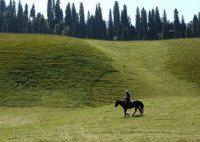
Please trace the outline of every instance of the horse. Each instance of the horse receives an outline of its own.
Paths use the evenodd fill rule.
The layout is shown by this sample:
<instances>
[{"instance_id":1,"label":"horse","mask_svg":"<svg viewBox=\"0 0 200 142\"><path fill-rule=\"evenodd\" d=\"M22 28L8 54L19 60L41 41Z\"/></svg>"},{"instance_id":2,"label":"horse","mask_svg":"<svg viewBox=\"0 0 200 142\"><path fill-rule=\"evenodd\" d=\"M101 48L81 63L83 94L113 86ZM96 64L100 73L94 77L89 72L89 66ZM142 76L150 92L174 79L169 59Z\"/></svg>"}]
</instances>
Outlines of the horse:
<instances>
[{"instance_id":1,"label":"horse","mask_svg":"<svg viewBox=\"0 0 200 142\"><path fill-rule=\"evenodd\" d=\"M135 111L132 115L133 117L136 112L137 112L137 108L140 112L141 116L143 115L144 109L144 104L140 101L137 100L129 103L127 106L127 103L126 105L124 101L116 100L115 105L116 108L119 104L124 110L124 117L126 117L126 115L130 116L127 112L126 114L127 109L135 108Z\"/></svg>"}]
</instances>

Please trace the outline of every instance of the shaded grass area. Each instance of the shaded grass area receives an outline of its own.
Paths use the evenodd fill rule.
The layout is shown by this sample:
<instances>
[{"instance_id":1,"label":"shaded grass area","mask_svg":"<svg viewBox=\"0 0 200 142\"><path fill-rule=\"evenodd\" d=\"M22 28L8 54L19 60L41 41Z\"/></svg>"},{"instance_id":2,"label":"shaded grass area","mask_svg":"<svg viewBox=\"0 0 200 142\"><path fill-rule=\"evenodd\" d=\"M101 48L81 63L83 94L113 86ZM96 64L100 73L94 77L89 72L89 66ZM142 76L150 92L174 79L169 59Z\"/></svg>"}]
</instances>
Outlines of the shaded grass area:
<instances>
[{"instance_id":1,"label":"shaded grass area","mask_svg":"<svg viewBox=\"0 0 200 142\"><path fill-rule=\"evenodd\" d=\"M89 103L90 88L103 76L116 71L110 64L110 59L106 57L99 51L87 44L77 39L69 38L58 36L36 35L1 34L0 39L0 98L1 96L0 105L5 106L32 106L36 105L49 106L71 106L87 102L86 104Z\"/></svg>"},{"instance_id":2,"label":"shaded grass area","mask_svg":"<svg viewBox=\"0 0 200 142\"><path fill-rule=\"evenodd\" d=\"M161 141L165 142L170 141L200 141L200 134L199 129L200 125L199 118L200 120L199 101L200 97L185 97L178 96L174 97L156 97L155 99L147 98L142 100L145 105L144 116L140 117L138 111L135 117L128 117L124 118L122 108L114 108L114 104L96 108L87 108L89 107L73 110L58 108L31 107L29 108L17 108L0 107L0 141L5 142L10 141L8 142L43 141L86 141L90 142L95 141L99 142L110 141L134 141L138 142L145 141L154 141L158 142ZM133 113L133 110L129 110L128 113Z\"/></svg>"},{"instance_id":3,"label":"shaded grass area","mask_svg":"<svg viewBox=\"0 0 200 142\"><path fill-rule=\"evenodd\" d=\"M200 69L200 40L198 39L187 39L183 40L178 40L180 41L173 40L168 42L170 48L169 49L171 59L168 61L168 66L171 71L177 76L182 79L195 83L199 86L200 86L200 73L199 75Z\"/></svg>"}]
</instances>

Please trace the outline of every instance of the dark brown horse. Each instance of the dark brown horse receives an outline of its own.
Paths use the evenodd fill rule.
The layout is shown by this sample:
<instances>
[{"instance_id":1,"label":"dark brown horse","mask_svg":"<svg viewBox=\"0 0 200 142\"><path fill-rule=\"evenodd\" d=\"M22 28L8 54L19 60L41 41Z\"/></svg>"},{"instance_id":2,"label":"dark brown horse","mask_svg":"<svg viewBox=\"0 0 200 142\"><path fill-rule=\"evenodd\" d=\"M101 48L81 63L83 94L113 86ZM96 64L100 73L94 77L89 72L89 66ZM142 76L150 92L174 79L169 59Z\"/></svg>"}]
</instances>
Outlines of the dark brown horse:
<instances>
[{"instance_id":1,"label":"dark brown horse","mask_svg":"<svg viewBox=\"0 0 200 142\"><path fill-rule=\"evenodd\" d=\"M133 117L134 115L137 111L137 108L140 112L141 116L143 115L144 109L144 104L140 101L137 100L129 103L127 106L127 103L126 105L124 101L116 100L115 105L116 108L119 104L124 110L124 118L127 114L128 115L130 114L126 113L127 109L135 108L135 111L132 115Z\"/></svg>"}]
</instances>

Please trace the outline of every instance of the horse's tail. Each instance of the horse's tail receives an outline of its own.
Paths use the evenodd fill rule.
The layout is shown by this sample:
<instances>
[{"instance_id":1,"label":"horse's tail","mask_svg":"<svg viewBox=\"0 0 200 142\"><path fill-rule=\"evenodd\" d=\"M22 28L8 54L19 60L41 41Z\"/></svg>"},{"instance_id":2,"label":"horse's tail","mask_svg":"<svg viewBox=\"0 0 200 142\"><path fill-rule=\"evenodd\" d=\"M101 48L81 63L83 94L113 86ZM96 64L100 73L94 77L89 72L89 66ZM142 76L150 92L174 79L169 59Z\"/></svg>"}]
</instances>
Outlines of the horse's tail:
<instances>
[{"instance_id":1,"label":"horse's tail","mask_svg":"<svg viewBox=\"0 0 200 142\"><path fill-rule=\"evenodd\" d=\"M144 112L144 105L141 101L141 109L143 115Z\"/></svg>"}]
</instances>

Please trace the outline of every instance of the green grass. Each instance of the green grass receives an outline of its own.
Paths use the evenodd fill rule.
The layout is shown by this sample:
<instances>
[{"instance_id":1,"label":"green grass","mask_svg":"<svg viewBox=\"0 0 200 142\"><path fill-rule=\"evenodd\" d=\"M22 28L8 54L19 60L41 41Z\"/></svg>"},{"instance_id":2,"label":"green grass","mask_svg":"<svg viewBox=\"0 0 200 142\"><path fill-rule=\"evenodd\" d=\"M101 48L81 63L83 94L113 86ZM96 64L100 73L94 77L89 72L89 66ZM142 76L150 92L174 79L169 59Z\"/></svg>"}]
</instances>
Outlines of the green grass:
<instances>
[{"instance_id":1,"label":"green grass","mask_svg":"<svg viewBox=\"0 0 200 142\"><path fill-rule=\"evenodd\" d=\"M0 141L5 142L24 142L28 141L31 142L70 141L84 141L91 142L95 141L99 142L110 141L114 142L129 141L139 142L143 141L147 142L152 141L157 142L161 141L165 142L174 141L180 142L185 141L189 142L192 141L200 141L200 134L199 130L200 124L199 120L200 116L200 111L197 106L199 106L199 98L193 97L158 97L154 98L143 99L145 106L144 116L140 118L137 112L136 117L129 117L123 118L122 108L114 108L114 105L107 105L103 107L93 108L88 108L72 110L51 108L36 107L28 108L15 108L1 107L0 110ZM131 114L133 111L129 111Z\"/></svg>"},{"instance_id":2,"label":"green grass","mask_svg":"<svg viewBox=\"0 0 200 142\"><path fill-rule=\"evenodd\" d=\"M169 43L170 47L169 49L171 58L170 59L168 62L170 70L177 76L182 79L195 83L199 86L200 86L200 73L199 75L200 67L200 58L199 54L200 48L199 50L200 40L198 39L195 39L191 40L179 40L179 42L175 41L170 41Z\"/></svg>"},{"instance_id":3,"label":"green grass","mask_svg":"<svg viewBox=\"0 0 200 142\"><path fill-rule=\"evenodd\" d=\"M89 94L91 95L90 91L93 85L104 75L110 73L115 72L115 69L110 66L110 59L106 57L99 51L91 47L87 44L77 39L68 38L57 36L31 35L23 35L1 34L0 39L1 43L0 48L0 77L1 75L0 84L0 96L1 98L0 105L5 106L54 106L58 107L71 105L72 107L87 102ZM88 100L88 106L90 103Z\"/></svg>"},{"instance_id":4,"label":"green grass","mask_svg":"<svg viewBox=\"0 0 200 142\"><path fill-rule=\"evenodd\" d=\"M0 36L0 99L0 141L5 142L24 142L28 141L32 142L76 141L103 141L112 141L161 142L170 142L168 141L183 142L200 141L200 117L199 102L200 100L199 75L200 39L190 39L155 41L143 41L121 42L89 40L83 40L57 36L37 35L24 35L2 34ZM144 113L144 117L139 117L137 112L136 117L130 117L124 118L122 108L114 108L114 103L115 99L123 99L123 94L125 89L129 89L133 99L138 99L144 102L145 108ZM26 54L30 50L32 54ZM134 113L131 109L128 113Z\"/></svg>"}]
</instances>

